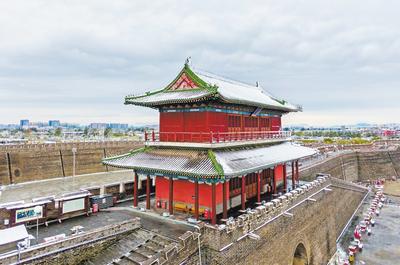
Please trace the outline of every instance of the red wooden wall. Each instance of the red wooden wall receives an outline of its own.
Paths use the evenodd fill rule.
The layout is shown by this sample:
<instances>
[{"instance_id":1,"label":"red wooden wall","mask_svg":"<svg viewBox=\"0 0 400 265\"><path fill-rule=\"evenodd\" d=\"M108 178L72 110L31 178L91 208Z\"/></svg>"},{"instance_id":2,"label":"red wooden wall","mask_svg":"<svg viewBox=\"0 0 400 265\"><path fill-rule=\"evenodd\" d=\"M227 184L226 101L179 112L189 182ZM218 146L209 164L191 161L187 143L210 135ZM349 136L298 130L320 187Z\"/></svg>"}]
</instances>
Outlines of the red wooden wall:
<instances>
[{"instance_id":1,"label":"red wooden wall","mask_svg":"<svg viewBox=\"0 0 400 265\"><path fill-rule=\"evenodd\" d=\"M194 197L195 191L194 189L195 183L185 180L174 180L173 187L174 190L173 197L174 202L181 202L189 204L195 204ZM169 179L162 177L156 176L156 201L162 200L163 201L168 201L169 191ZM211 208L212 196L212 186L205 184L199 184L199 203L200 207L204 207ZM216 184L216 203L221 205L222 201L222 184ZM229 192L227 192L227 198L229 198Z\"/></svg>"},{"instance_id":2,"label":"red wooden wall","mask_svg":"<svg viewBox=\"0 0 400 265\"><path fill-rule=\"evenodd\" d=\"M160 132L223 132L246 131L277 131L281 129L281 117L250 117L247 115L240 115L206 111L208 112L160 112Z\"/></svg>"},{"instance_id":3,"label":"red wooden wall","mask_svg":"<svg viewBox=\"0 0 400 265\"><path fill-rule=\"evenodd\" d=\"M277 131L281 130L281 118L279 117L271 117L271 131Z\"/></svg>"},{"instance_id":4,"label":"red wooden wall","mask_svg":"<svg viewBox=\"0 0 400 265\"><path fill-rule=\"evenodd\" d=\"M277 165L276 167L275 165L274 172L274 178L276 182L277 187L280 183L283 183L283 165Z\"/></svg>"}]
</instances>

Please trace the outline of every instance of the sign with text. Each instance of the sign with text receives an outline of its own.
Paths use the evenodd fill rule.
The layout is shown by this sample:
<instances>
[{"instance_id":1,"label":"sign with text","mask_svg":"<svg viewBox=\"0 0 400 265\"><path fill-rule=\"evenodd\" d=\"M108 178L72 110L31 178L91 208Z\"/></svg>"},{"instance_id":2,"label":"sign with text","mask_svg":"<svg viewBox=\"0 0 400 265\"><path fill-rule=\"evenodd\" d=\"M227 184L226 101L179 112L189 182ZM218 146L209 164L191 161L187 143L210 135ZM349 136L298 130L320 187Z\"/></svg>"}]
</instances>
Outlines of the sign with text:
<instances>
[{"instance_id":1,"label":"sign with text","mask_svg":"<svg viewBox=\"0 0 400 265\"><path fill-rule=\"evenodd\" d=\"M31 208L20 209L16 210L15 215L15 223L25 222L27 221L34 220L37 218L42 218L43 216L43 206L42 209L38 215L36 215L35 211L35 207L29 207Z\"/></svg>"}]
</instances>

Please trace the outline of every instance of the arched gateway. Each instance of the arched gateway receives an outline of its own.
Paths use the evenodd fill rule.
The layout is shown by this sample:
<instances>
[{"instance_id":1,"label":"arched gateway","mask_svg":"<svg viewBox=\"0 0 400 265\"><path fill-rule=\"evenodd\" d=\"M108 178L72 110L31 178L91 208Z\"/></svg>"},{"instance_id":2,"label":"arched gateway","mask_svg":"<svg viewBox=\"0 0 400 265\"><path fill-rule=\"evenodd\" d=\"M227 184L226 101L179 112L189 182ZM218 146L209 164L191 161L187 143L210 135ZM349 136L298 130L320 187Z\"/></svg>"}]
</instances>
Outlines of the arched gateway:
<instances>
[{"instance_id":1,"label":"arched gateway","mask_svg":"<svg viewBox=\"0 0 400 265\"><path fill-rule=\"evenodd\" d=\"M303 244L301 243L299 243L296 248L296 249L294 253L293 261L293 265L308 265L308 259L307 252Z\"/></svg>"}]
</instances>

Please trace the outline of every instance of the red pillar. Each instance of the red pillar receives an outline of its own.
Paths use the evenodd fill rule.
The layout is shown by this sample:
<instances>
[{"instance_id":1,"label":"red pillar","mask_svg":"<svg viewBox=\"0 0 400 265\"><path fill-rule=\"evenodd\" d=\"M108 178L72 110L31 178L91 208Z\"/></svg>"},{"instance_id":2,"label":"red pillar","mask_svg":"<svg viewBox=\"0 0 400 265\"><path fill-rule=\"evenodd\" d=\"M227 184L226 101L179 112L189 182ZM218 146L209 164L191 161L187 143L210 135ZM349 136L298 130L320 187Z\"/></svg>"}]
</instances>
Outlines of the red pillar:
<instances>
[{"instance_id":1,"label":"red pillar","mask_svg":"<svg viewBox=\"0 0 400 265\"><path fill-rule=\"evenodd\" d=\"M277 190L276 181L277 183L276 179L275 168L273 170L273 187L272 191L273 189L273 194L276 194Z\"/></svg>"},{"instance_id":2,"label":"red pillar","mask_svg":"<svg viewBox=\"0 0 400 265\"><path fill-rule=\"evenodd\" d=\"M169 214L172 215L173 215L174 210L173 203L173 179L171 176L169 179L169 204L168 202L169 208Z\"/></svg>"},{"instance_id":3,"label":"red pillar","mask_svg":"<svg viewBox=\"0 0 400 265\"><path fill-rule=\"evenodd\" d=\"M292 189L295 189L296 184L295 179L296 175L295 177L295 162L293 161L291 162L292 174Z\"/></svg>"},{"instance_id":4,"label":"red pillar","mask_svg":"<svg viewBox=\"0 0 400 265\"><path fill-rule=\"evenodd\" d=\"M257 202L261 202L261 172L258 172L257 175Z\"/></svg>"},{"instance_id":5,"label":"red pillar","mask_svg":"<svg viewBox=\"0 0 400 265\"><path fill-rule=\"evenodd\" d=\"M211 216L212 214L211 223L211 224L215 225L216 223L216 184L214 183L212 183L212 211Z\"/></svg>"},{"instance_id":6,"label":"red pillar","mask_svg":"<svg viewBox=\"0 0 400 265\"><path fill-rule=\"evenodd\" d=\"M227 219L228 218L227 209L227 194L228 196L227 192L229 189L229 183L226 179L225 182L221 185L223 185L223 219Z\"/></svg>"},{"instance_id":7,"label":"red pillar","mask_svg":"<svg viewBox=\"0 0 400 265\"><path fill-rule=\"evenodd\" d=\"M151 180L150 175L147 175L146 188L146 209L150 209L150 196Z\"/></svg>"},{"instance_id":8,"label":"red pillar","mask_svg":"<svg viewBox=\"0 0 400 265\"><path fill-rule=\"evenodd\" d=\"M195 216L196 220L199 220L199 184L197 179L195 182Z\"/></svg>"},{"instance_id":9,"label":"red pillar","mask_svg":"<svg viewBox=\"0 0 400 265\"><path fill-rule=\"evenodd\" d=\"M287 172L286 163L284 163L283 166L283 180L284 192L288 191L287 190Z\"/></svg>"},{"instance_id":10,"label":"red pillar","mask_svg":"<svg viewBox=\"0 0 400 265\"><path fill-rule=\"evenodd\" d=\"M135 207L139 206L138 205L138 186L139 178L137 172L134 172L134 191L133 198L134 196L133 205Z\"/></svg>"},{"instance_id":11,"label":"red pillar","mask_svg":"<svg viewBox=\"0 0 400 265\"><path fill-rule=\"evenodd\" d=\"M246 193L246 176L244 176L246 175L242 176L241 183L241 209L244 210L245 210L246 206L245 207Z\"/></svg>"},{"instance_id":12,"label":"red pillar","mask_svg":"<svg viewBox=\"0 0 400 265\"><path fill-rule=\"evenodd\" d=\"M300 161L296 160L296 181L299 185L299 162Z\"/></svg>"}]
</instances>

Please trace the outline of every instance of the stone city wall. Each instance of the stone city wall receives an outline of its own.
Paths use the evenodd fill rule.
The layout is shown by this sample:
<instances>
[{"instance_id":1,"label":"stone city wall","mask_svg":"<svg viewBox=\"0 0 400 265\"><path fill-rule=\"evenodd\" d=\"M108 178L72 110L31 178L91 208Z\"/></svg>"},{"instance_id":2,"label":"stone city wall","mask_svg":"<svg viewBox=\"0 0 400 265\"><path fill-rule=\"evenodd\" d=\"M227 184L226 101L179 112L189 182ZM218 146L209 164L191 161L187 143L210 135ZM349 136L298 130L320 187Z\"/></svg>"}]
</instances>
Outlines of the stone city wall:
<instances>
[{"instance_id":1,"label":"stone city wall","mask_svg":"<svg viewBox=\"0 0 400 265\"><path fill-rule=\"evenodd\" d=\"M133 141L110 141L108 142L84 142L72 143L50 144L34 144L7 146L0 146L0 185L5 185L13 183L20 183L29 181L47 179L73 175L73 156L72 149L76 147L76 175L116 170L103 165L100 161L105 157L125 153L133 149L141 147L144 143Z\"/></svg>"},{"instance_id":2,"label":"stone city wall","mask_svg":"<svg viewBox=\"0 0 400 265\"><path fill-rule=\"evenodd\" d=\"M384 177L400 176L400 150L395 151L379 151L372 153L369 152L365 153L358 153L359 167L359 181L364 181Z\"/></svg>"},{"instance_id":3,"label":"stone city wall","mask_svg":"<svg viewBox=\"0 0 400 265\"><path fill-rule=\"evenodd\" d=\"M202 256L204 264L272 264L277 265L292 264L296 248L301 244L305 247L308 264L326 264L329 259L336 251L336 240L357 207L364 197L367 191L364 187L331 178L324 177L284 195L273 201L250 211L229 222L226 227L222 226L217 227L205 226L202 232L203 252ZM196 264L198 257L193 255L187 264Z\"/></svg>"},{"instance_id":4,"label":"stone city wall","mask_svg":"<svg viewBox=\"0 0 400 265\"><path fill-rule=\"evenodd\" d=\"M300 178L303 180L314 180L316 173L325 173L337 178L355 182L371 180L382 177L400 176L400 150L394 151L384 151L362 152L354 152L342 154L328 159L301 170L300 173Z\"/></svg>"},{"instance_id":5,"label":"stone city wall","mask_svg":"<svg viewBox=\"0 0 400 265\"><path fill-rule=\"evenodd\" d=\"M63 264L67 265L74 264L79 264L83 261L100 253L105 248L116 241L120 237L141 227L140 221L139 217L113 225L106 226L92 231L77 235L68 237L62 240L52 243L43 243L21 251L19 264ZM18 254L16 250L15 252L6 255L0 256L0 264L15 264L18 260Z\"/></svg>"}]
</instances>

